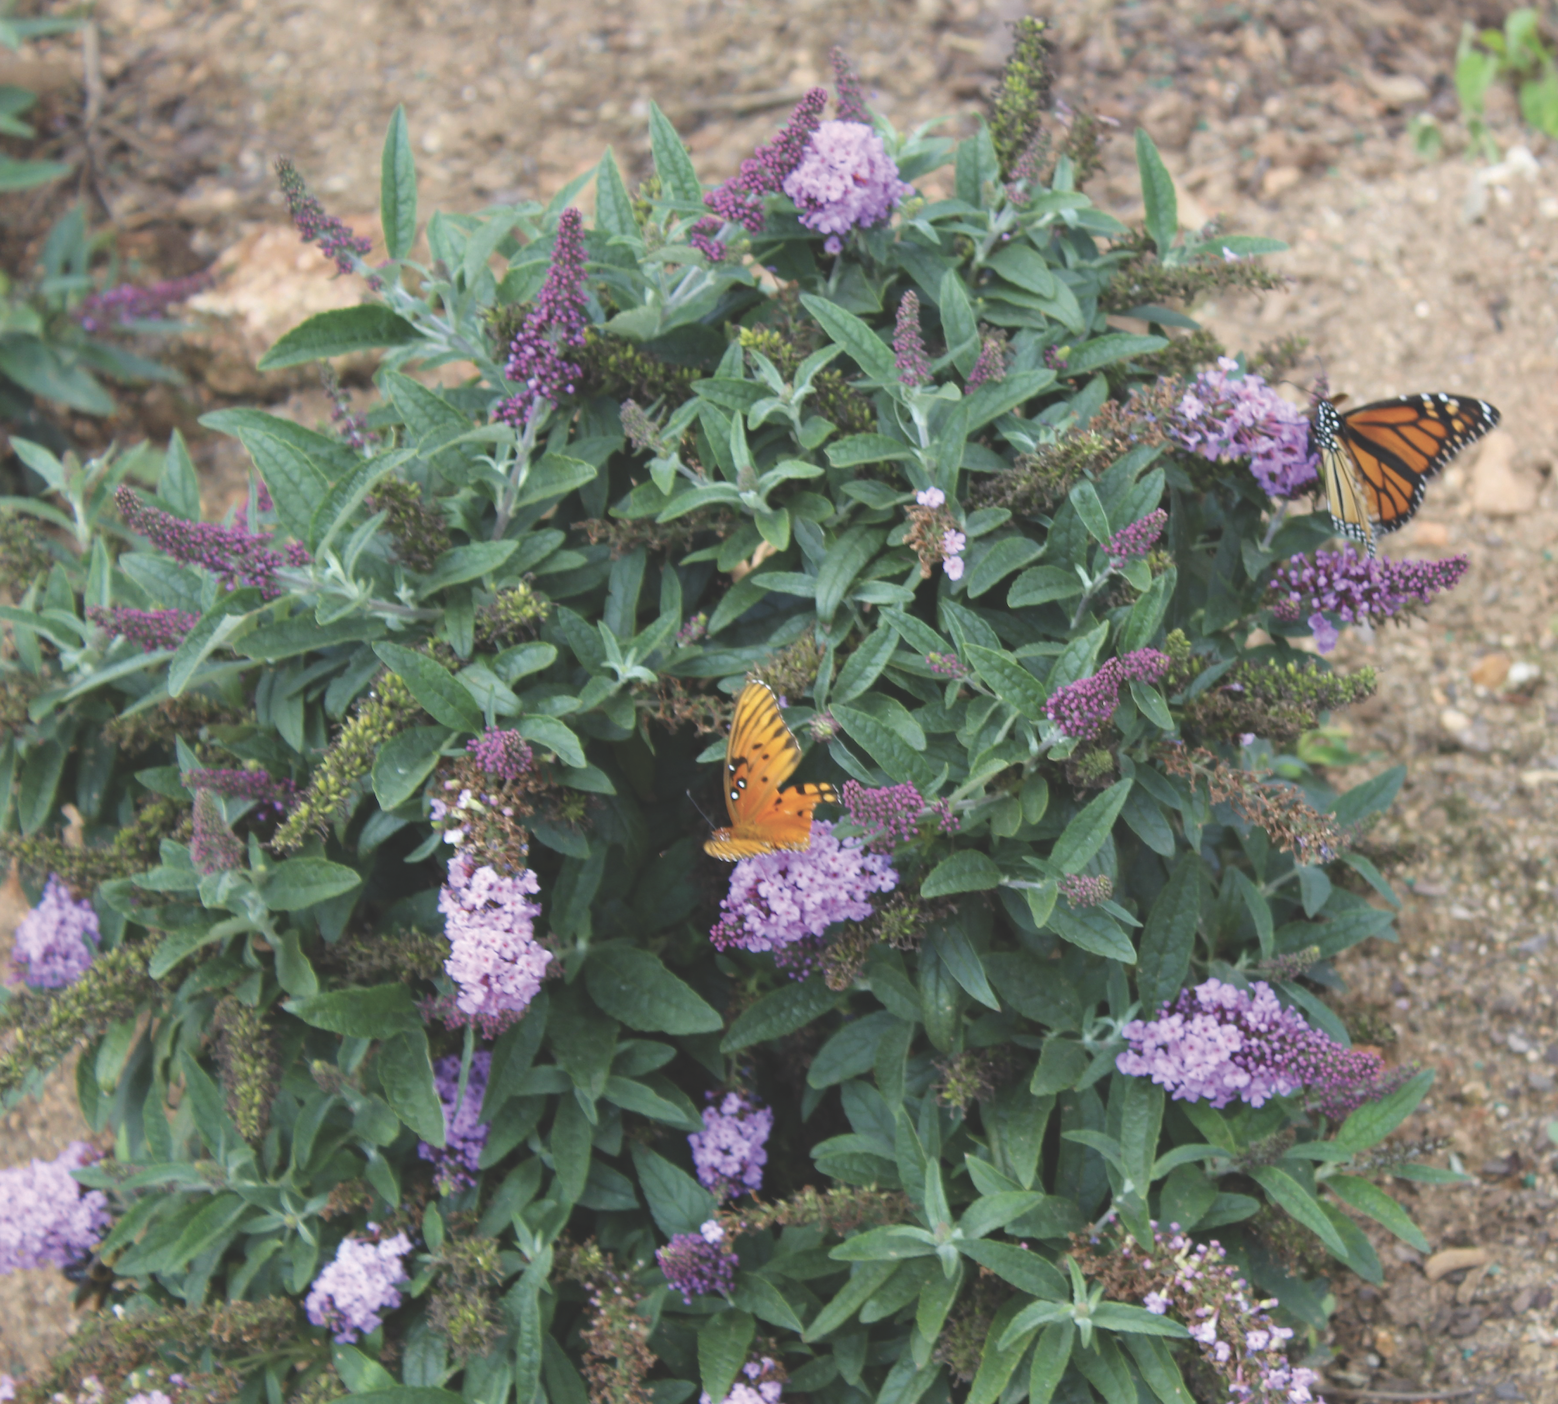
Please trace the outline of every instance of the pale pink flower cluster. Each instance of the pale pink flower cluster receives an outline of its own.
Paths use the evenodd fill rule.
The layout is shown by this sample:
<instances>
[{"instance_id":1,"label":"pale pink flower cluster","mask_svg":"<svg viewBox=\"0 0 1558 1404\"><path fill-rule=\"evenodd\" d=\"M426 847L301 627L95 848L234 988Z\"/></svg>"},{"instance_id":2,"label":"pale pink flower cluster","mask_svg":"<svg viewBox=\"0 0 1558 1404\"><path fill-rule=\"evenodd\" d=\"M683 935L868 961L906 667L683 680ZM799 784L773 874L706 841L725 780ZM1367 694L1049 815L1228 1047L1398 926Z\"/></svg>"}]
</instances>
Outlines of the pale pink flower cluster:
<instances>
[{"instance_id":1,"label":"pale pink flower cluster","mask_svg":"<svg viewBox=\"0 0 1558 1404\"><path fill-rule=\"evenodd\" d=\"M477 866L470 856L458 852L450 861L448 879L438 898L451 950L444 969L457 985L456 1008L491 1033L520 1017L540 989L551 955L534 939L534 922L542 907L529 899L540 890L533 869L505 877L488 865Z\"/></svg>"}]
</instances>

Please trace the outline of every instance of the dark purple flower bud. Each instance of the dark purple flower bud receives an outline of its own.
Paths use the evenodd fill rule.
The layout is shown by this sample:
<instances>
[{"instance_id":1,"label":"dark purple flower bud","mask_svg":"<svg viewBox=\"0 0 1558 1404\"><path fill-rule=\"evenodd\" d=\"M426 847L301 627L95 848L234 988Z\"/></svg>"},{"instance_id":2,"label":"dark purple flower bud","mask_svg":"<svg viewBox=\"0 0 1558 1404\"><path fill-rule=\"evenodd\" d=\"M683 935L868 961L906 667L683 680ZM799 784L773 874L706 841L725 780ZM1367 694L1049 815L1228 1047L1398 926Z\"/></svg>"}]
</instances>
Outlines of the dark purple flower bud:
<instances>
[{"instance_id":1,"label":"dark purple flower bud","mask_svg":"<svg viewBox=\"0 0 1558 1404\"><path fill-rule=\"evenodd\" d=\"M919 298L911 289L903 295L898 308L893 342L896 368L900 382L907 386L920 386L929 383L932 377L919 320Z\"/></svg>"}]
</instances>

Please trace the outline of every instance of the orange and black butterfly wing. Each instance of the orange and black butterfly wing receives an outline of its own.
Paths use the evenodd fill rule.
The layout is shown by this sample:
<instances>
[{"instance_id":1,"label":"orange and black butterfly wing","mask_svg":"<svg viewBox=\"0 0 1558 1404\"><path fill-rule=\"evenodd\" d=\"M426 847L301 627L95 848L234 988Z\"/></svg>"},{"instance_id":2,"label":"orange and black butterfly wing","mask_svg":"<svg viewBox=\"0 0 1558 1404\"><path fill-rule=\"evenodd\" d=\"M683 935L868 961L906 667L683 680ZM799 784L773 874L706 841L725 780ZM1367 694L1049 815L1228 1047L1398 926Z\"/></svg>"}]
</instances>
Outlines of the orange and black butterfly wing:
<instances>
[{"instance_id":1,"label":"orange and black butterfly wing","mask_svg":"<svg viewBox=\"0 0 1558 1404\"><path fill-rule=\"evenodd\" d=\"M1365 507L1379 533L1397 531L1409 521L1421 505L1428 482L1466 446L1483 436L1500 422L1499 410L1482 400L1442 393L1405 396L1372 403L1337 416L1339 427L1336 437L1350 454Z\"/></svg>"},{"instance_id":2,"label":"orange and black butterfly wing","mask_svg":"<svg viewBox=\"0 0 1558 1404\"><path fill-rule=\"evenodd\" d=\"M800 763L800 748L784 719L772 690L762 682L749 681L738 698L726 751L724 782L730 826L716 830L704 846L711 855L729 861L783 849L803 850L809 847L812 815L817 803L837 798L830 784L806 784L798 787L780 788Z\"/></svg>"}]
</instances>

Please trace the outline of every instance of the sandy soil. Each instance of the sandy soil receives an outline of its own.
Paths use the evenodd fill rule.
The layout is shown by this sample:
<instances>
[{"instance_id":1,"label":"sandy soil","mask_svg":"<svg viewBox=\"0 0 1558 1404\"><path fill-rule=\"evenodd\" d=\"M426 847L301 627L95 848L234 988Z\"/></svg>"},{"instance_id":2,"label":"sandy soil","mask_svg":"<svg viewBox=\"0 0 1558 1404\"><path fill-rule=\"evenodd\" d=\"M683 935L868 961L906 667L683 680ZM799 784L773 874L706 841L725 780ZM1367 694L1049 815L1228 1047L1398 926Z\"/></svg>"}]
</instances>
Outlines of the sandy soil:
<instances>
[{"instance_id":1,"label":"sandy soil","mask_svg":"<svg viewBox=\"0 0 1558 1404\"><path fill-rule=\"evenodd\" d=\"M1336 1273L1328 1396L1558 1400L1558 1092L1558 926L1553 891L1558 809L1558 493L1549 481L1558 422L1558 165L1550 145L1519 126L1508 94L1494 93L1488 115L1507 159L1494 167L1469 161L1449 75L1462 19L1497 22L1498 6L1257 0L1244 5L1066 0L1051 8L1060 42L1062 96L1113 118L1121 131L1092 195L1122 217L1138 213L1128 135L1140 123L1153 132L1180 184L1182 219L1288 239L1287 291L1198 309L1229 346L1246 348L1297 333L1312 345L1295 377L1306 385L1318 368L1357 400L1428 388L1480 395L1501 406L1505 429L1446 473L1392 554L1470 556L1468 579L1421 620L1370 639L1348 636L1336 661L1380 669L1379 695L1337 719L1338 784L1400 762L1409 774L1397 808L1370 837L1405 897L1398 943L1374 942L1343 959L1341 1009L1396 1057L1436 1068L1440 1080L1410 1131L1440 1135L1474 1182L1449 1189L1395 1183L1434 1247L1483 1250L1457 1270L1379 1237L1387 1278L1378 1289ZM280 217L268 167L290 153L334 212L374 233L379 141L394 103L405 102L418 154L423 213L550 194L611 143L630 180L647 172L646 103L657 100L687 137L706 180L728 175L809 84L827 79L827 49L840 42L855 56L878 107L902 127L943 114L953 135L967 130L1000 63L1021 0L537 1L527 4L366 0L358 6L101 0L96 45L60 40L24 52L60 151L91 156L77 186L13 200L12 246L78 190L117 225L120 250L149 274L188 273L227 252L223 289L247 288L249 321L228 333L206 329L188 389L130 395L116 433L193 432L215 498L230 464L192 426L198 413L233 396L269 399L309 422L324 418L323 400L296 380L255 376L250 351L320 298L351 295L270 228ZM68 1283L37 1273L0 1283L0 1363L24 1364L67 1328ZM63 1081L6 1123L0 1160L52 1153L75 1133ZM1415 155L1406 122L1425 112L1439 121L1447 153L1435 162Z\"/></svg>"}]
</instances>

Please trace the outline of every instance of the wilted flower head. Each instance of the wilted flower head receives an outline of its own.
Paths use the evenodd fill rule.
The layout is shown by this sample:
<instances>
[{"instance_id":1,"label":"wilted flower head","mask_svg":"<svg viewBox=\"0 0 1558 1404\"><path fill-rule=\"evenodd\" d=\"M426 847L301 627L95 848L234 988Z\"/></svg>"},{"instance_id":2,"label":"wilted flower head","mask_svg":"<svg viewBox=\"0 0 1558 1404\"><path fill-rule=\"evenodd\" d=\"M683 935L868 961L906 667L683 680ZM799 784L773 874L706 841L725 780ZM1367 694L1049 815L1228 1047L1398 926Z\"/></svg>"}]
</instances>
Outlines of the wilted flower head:
<instances>
[{"instance_id":1,"label":"wilted flower head","mask_svg":"<svg viewBox=\"0 0 1558 1404\"><path fill-rule=\"evenodd\" d=\"M398 1308L402 1299L397 1286L407 1280L401 1261L413 1246L404 1231L376 1244L350 1237L342 1241L333 1260L317 1275L305 1301L306 1312L313 1325L330 1327L337 1342L350 1343L381 1326L383 1313Z\"/></svg>"},{"instance_id":2,"label":"wilted flower head","mask_svg":"<svg viewBox=\"0 0 1558 1404\"><path fill-rule=\"evenodd\" d=\"M76 899L57 875L50 874L38 905L29 911L16 928L11 956L17 975L27 984L39 988L57 988L75 983L93 963L100 934L99 920L90 902Z\"/></svg>"},{"instance_id":3,"label":"wilted flower head","mask_svg":"<svg viewBox=\"0 0 1558 1404\"><path fill-rule=\"evenodd\" d=\"M703 1111L703 1130L692 1134L688 1138L698 1179L720 1199L736 1196L745 1191L756 1192L761 1189L763 1168L767 1161L766 1143L773 1126L773 1114L770 1109L756 1105L743 1094L733 1091L726 1094L717 1106L711 1104Z\"/></svg>"},{"instance_id":4,"label":"wilted flower head","mask_svg":"<svg viewBox=\"0 0 1558 1404\"><path fill-rule=\"evenodd\" d=\"M34 1158L30 1163L0 1170L0 1275L50 1265L62 1269L84 1257L93 1250L111 1219L107 1197L99 1190L84 1191L70 1173L96 1159L89 1144L74 1141L51 1162Z\"/></svg>"}]
</instances>

